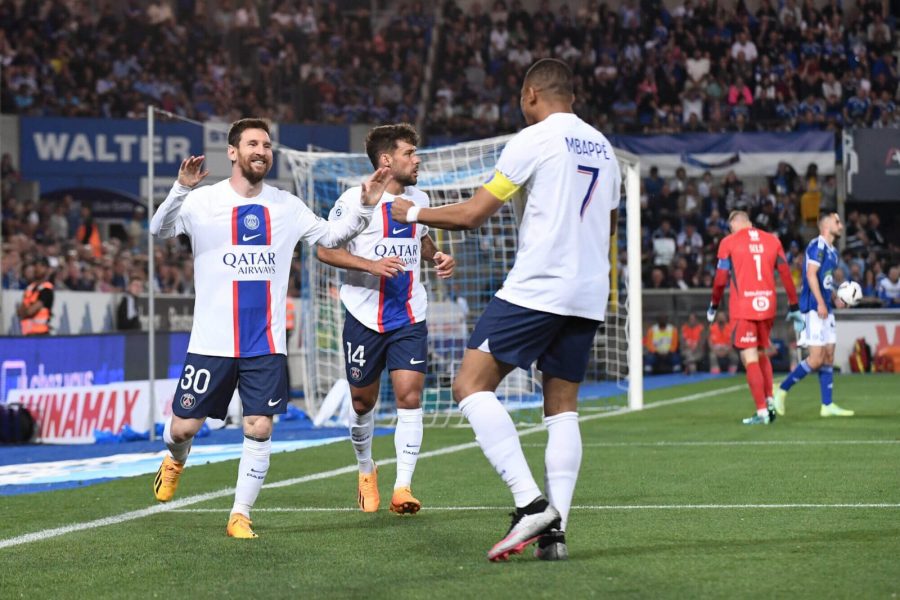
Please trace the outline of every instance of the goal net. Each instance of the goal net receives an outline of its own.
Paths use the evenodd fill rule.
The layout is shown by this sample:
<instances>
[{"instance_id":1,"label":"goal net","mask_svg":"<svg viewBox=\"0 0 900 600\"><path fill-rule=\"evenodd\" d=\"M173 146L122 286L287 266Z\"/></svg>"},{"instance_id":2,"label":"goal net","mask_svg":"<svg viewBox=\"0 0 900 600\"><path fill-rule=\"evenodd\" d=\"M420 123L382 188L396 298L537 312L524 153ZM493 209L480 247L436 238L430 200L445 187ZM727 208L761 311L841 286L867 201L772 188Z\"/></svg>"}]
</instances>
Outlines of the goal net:
<instances>
[{"instance_id":1,"label":"goal net","mask_svg":"<svg viewBox=\"0 0 900 600\"><path fill-rule=\"evenodd\" d=\"M468 334L513 265L517 246L517 220L524 206L511 201L475 231L429 230L439 249L454 256L457 268L449 281L437 278L431 265L423 261L422 281L428 294L428 369L423 400L426 424L447 426L461 423L461 417L452 400L451 384L460 366ZM631 305L635 295L640 296L639 224L632 240L624 222L639 218L638 164L636 158L617 151L626 184L622 199L633 193L634 210L620 210L620 231L612 252L613 276L619 283L611 297L606 320L597 335L587 375L597 396L606 398L605 405L629 403L634 409L640 407L640 387L633 384L642 376L639 362L636 370L629 368L629 351L637 343L637 357L640 361L640 311ZM345 314L338 295L344 271L319 262L311 252L303 261L305 296L302 322L305 394L308 412L315 417L329 391L346 376L341 336ZM432 207L467 200L488 179L510 135L419 151L421 162L417 187L428 193ZM298 195L320 216L325 217L343 191L361 182L374 171L366 154L284 151L280 152L290 166ZM540 421L541 396L540 374L533 365L529 370L516 369L505 378L496 393L519 423ZM382 375L378 419L391 419L396 404L387 371ZM626 256L637 256L637 276L628 277ZM629 326L636 319L637 340L629 345ZM633 252L628 252L626 240L639 243Z\"/></svg>"}]
</instances>

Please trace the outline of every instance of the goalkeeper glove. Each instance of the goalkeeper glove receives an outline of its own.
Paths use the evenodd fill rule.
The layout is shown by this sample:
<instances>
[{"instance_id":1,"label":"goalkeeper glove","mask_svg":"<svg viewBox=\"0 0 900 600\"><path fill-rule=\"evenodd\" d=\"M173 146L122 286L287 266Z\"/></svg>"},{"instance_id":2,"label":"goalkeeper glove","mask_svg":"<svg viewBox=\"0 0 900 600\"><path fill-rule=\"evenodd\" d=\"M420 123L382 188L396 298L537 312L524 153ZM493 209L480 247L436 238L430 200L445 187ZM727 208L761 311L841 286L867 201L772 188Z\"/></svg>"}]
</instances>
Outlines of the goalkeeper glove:
<instances>
[{"instance_id":1,"label":"goalkeeper glove","mask_svg":"<svg viewBox=\"0 0 900 600\"><path fill-rule=\"evenodd\" d=\"M795 333L799 335L805 328L805 325L802 313L800 312L799 305L794 304L789 307L789 310L786 320L791 322L795 330Z\"/></svg>"},{"instance_id":2,"label":"goalkeeper glove","mask_svg":"<svg viewBox=\"0 0 900 600\"><path fill-rule=\"evenodd\" d=\"M711 303L708 308L707 313L707 319L709 323L713 323L715 320L717 310L717 306Z\"/></svg>"}]
</instances>

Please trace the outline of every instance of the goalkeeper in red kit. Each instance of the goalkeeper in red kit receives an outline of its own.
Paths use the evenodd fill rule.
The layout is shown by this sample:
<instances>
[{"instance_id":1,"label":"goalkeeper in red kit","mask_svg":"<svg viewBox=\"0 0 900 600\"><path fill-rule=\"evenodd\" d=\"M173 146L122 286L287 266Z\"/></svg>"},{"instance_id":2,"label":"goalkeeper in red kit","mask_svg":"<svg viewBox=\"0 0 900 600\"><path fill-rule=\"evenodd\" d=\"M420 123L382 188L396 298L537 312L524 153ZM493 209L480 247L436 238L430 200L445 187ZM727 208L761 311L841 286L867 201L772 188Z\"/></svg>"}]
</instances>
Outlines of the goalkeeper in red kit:
<instances>
[{"instance_id":1,"label":"goalkeeper in red kit","mask_svg":"<svg viewBox=\"0 0 900 600\"><path fill-rule=\"evenodd\" d=\"M775 271L777 270L788 297L790 305L787 317L798 333L803 330L804 324L799 308L798 297L780 240L774 235L753 227L747 212L734 210L729 216L728 222L731 233L720 242L718 250L718 264L707 319L713 321L726 284L730 284L729 313L733 325L732 344L739 352L747 374L748 384L756 406L756 414L742 421L747 425L767 424L774 420L774 412L771 408L773 389L773 371L766 350L770 344L770 334L776 313Z\"/></svg>"}]
</instances>

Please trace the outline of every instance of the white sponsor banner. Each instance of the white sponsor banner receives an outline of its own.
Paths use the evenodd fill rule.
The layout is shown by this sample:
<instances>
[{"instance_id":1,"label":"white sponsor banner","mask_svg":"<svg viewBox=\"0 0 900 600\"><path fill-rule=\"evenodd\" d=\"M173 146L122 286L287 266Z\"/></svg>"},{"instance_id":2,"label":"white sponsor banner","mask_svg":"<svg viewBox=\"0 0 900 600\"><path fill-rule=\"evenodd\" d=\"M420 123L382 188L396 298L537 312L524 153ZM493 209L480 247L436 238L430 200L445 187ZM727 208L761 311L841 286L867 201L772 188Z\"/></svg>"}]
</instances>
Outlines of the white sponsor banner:
<instances>
[{"instance_id":1,"label":"white sponsor banner","mask_svg":"<svg viewBox=\"0 0 900 600\"><path fill-rule=\"evenodd\" d=\"M805 173L809 163L818 164L820 174L826 175L835 173L836 164L834 152L781 152L725 153L704 153L690 155L691 161L685 161L685 156L681 154L654 154L641 156L641 175L647 176L651 167L658 167L660 176L671 177L679 167L684 167L689 177L698 177L708 170L714 175L721 176L733 170L738 177L751 177L763 174L771 175L775 173L779 162L787 162L799 173Z\"/></svg>"},{"instance_id":2,"label":"white sponsor banner","mask_svg":"<svg viewBox=\"0 0 900 600\"><path fill-rule=\"evenodd\" d=\"M95 430L110 431L115 434L119 433L126 424L138 432L148 431L151 426L149 411L149 381L131 381L103 385L11 390L9 394L9 403L22 403L35 418L37 427L37 442L64 444L93 443ZM161 422L171 414L172 399L178 380L174 378L154 381L155 399L154 422Z\"/></svg>"},{"instance_id":3,"label":"white sponsor banner","mask_svg":"<svg viewBox=\"0 0 900 600\"><path fill-rule=\"evenodd\" d=\"M95 292L80 292L60 290L54 290L54 300L50 326L52 334L59 335L115 332L115 315L119 294ZM3 322L0 328L0 335L19 335L21 332L19 320L16 314L16 305L21 303L24 292L20 290L2 290L2 306Z\"/></svg>"},{"instance_id":4,"label":"white sponsor banner","mask_svg":"<svg viewBox=\"0 0 900 600\"><path fill-rule=\"evenodd\" d=\"M844 373L849 372L849 358L857 338L864 338L871 349L873 359L880 349L890 346L900 346L900 311L884 310L874 310L860 311L836 311L836 330L835 363Z\"/></svg>"}]
</instances>

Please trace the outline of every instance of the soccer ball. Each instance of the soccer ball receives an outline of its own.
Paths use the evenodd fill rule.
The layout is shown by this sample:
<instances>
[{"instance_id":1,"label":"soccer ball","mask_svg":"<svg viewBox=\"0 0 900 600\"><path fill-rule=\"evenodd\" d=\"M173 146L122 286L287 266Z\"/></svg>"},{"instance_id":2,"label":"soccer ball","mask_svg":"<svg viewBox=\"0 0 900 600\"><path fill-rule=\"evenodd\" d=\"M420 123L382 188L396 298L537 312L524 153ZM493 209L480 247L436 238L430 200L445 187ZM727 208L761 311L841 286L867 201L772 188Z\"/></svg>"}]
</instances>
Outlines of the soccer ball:
<instances>
[{"instance_id":1,"label":"soccer ball","mask_svg":"<svg viewBox=\"0 0 900 600\"><path fill-rule=\"evenodd\" d=\"M857 282L851 281L846 281L841 283L836 292L837 297L849 307L857 305L863 296L861 287Z\"/></svg>"}]
</instances>

